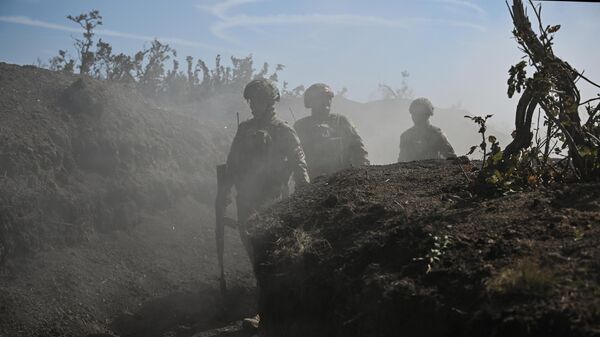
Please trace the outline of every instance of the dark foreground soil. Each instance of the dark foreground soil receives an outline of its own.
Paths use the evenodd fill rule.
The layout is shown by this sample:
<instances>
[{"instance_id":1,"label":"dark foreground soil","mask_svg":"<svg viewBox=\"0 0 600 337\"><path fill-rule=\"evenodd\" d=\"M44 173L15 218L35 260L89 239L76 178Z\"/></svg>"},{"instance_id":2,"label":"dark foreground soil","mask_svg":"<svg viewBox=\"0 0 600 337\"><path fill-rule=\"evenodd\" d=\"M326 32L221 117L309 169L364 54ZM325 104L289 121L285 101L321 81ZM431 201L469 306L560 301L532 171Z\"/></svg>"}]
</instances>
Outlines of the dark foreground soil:
<instances>
[{"instance_id":1,"label":"dark foreground soil","mask_svg":"<svg viewBox=\"0 0 600 337\"><path fill-rule=\"evenodd\" d=\"M545 188L490 198L475 197L469 192L466 175L472 175L472 164L459 165L456 161L426 161L350 170L319 179L311 186L258 216L254 221L253 242L259 257L256 267L261 291L259 304L265 336L600 336L600 184L578 184Z\"/></svg>"}]
</instances>

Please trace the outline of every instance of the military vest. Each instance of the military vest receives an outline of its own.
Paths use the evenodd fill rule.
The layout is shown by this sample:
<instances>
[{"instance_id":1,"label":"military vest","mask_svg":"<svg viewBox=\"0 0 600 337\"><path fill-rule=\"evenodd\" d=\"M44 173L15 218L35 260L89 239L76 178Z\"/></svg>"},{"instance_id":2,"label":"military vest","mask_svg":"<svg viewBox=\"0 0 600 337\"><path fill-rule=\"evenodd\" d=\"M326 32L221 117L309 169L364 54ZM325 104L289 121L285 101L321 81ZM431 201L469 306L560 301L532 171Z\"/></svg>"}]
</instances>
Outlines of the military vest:
<instances>
[{"instance_id":1,"label":"military vest","mask_svg":"<svg viewBox=\"0 0 600 337\"><path fill-rule=\"evenodd\" d=\"M348 158L344 158L344 153L346 152L343 126L340 124L339 115L331 114L326 118L318 119L311 116L304 120L298 122L297 129L306 157L309 173L311 177L335 172L345 167Z\"/></svg>"}]
</instances>

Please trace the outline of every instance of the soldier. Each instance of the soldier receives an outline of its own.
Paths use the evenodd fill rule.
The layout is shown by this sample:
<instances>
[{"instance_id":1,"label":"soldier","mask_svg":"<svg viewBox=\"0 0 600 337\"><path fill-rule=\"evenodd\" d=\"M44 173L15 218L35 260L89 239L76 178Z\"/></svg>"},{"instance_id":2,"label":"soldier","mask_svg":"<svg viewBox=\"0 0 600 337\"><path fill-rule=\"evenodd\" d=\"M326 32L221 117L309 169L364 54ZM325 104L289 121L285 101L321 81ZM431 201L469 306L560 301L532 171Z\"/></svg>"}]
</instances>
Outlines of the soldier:
<instances>
[{"instance_id":1,"label":"soldier","mask_svg":"<svg viewBox=\"0 0 600 337\"><path fill-rule=\"evenodd\" d=\"M401 162L430 159L444 159L456 156L453 148L444 134L441 129L431 125L429 119L433 114L434 108L431 102L426 98L417 98L411 102L409 109L414 125L413 127L402 133L400 140L400 151L398 161Z\"/></svg>"},{"instance_id":2,"label":"soldier","mask_svg":"<svg viewBox=\"0 0 600 337\"><path fill-rule=\"evenodd\" d=\"M283 121L276 117L274 105L280 98L278 89L267 79L252 80L245 88L243 96L249 103L253 118L241 123L233 140L224 171L221 165L221 179L216 202L217 218L217 245L221 267L222 289L224 289L224 275L222 267L223 235L223 223L224 209L229 202L229 194L232 186L236 191L237 221L241 239L252 263L254 264L253 250L247 234L246 220L261 207L286 196L289 179L293 174L296 187L307 184L309 180L306 167L305 156L295 131ZM258 316L244 321L246 326L258 327L259 320Z\"/></svg>"},{"instance_id":3,"label":"soldier","mask_svg":"<svg viewBox=\"0 0 600 337\"><path fill-rule=\"evenodd\" d=\"M368 153L356 129L346 117L338 114L330 113L331 105L334 94L329 86L321 83L311 85L304 93L304 104L306 108L311 109L311 115L299 120L294 124L294 128L297 132L305 152L309 175L312 179L319 175L332 173L347 168L370 164L367 158Z\"/></svg>"}]
</instances>

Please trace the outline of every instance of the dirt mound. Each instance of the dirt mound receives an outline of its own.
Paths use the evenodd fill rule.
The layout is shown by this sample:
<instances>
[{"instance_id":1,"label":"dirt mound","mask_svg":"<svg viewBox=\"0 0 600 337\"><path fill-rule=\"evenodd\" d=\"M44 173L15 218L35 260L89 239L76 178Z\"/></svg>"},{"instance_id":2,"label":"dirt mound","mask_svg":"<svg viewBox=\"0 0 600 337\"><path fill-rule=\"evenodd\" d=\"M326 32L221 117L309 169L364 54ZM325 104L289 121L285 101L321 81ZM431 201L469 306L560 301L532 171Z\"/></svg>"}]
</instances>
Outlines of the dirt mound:
<instances>
[{"instance_id":1,"label":"dirt mound","mask_svg":"<svg viewBox=\"0 0 600 337\"><path fill-rule=\"evenodd\" d=\"M200 202L210 204L214 189L213 170L229 143L231 135L223 130L201 123L196 119L155 107L128 86L72 76L35 68L0 64L0 172L0 260L46 247L83 242L92 232L131 228L139 222L141 212L168 209L177 200L190 195Z\"/></svg>"},{"instance_id":2,"label":"dirt mound","mask_svg":"<svg viewBox=\"0 0 600 337\"><path fill-rule=\"evenodd\" d=\"M254 313L253 279L244 250L236 233L228 233L226 259L231 287L240 287L233 300L223 301L217 288L213 206L215 190L214 165L223 161L234 131L235 119L219 117L219 111L198 107L199 113L192 107L162 107L139 94L130 86L28 67L0 63L0 336L83 336L93 333L109 333L124 336L189 336L199 331L219 327ZM222 310L229 303L230 311Z\"/></svg>"},{"instance_id":3,"label":"dirt mound","mask_svg":"<svg viewBox=\"0 0 600 337\"><path fill-rule=\"evenodd\" d=\"M598 184L577 184L509 194L498 198L484 199L473 197L467 188L466 175L473 175L471 164L461 166L455 161L425 161L349 170L319 179L305 190L267 210L254 220L252 236L258 259L255 267L261 291L259 305L264 336L600 336L600 191Z\"/></svg>"}]
</instances>

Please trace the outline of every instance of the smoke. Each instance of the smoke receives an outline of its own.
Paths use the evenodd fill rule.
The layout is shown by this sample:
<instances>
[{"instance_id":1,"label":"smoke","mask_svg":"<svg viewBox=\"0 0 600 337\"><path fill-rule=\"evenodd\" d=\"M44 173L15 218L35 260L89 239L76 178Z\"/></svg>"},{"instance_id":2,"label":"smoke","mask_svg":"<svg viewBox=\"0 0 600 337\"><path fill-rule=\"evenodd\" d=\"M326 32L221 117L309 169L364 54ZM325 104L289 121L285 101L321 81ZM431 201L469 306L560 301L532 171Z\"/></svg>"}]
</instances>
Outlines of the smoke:
<instances>
[{"instance_id":1,"label":"smoke","mask_svg":"<svg viewBox=\"0 0 600 337\"><path fill-rule=\"evenodd\" d=\"M492 131L505 146L513 127L514 112L518 98L509 99L506 94L507 69L523 57L511 35L512 25L505 3L459 0L436 0L413 2L379 3L385 6L374 6L350 1L344 4L312 1L297 3L276 4L270 1L242 0L206 1L195 5L197 15L206 15L205 20L187 28L203 33L201 40L192 39L184 32L168 32L179 38L167 41L176 45L181 65L186 54L206 60L214 57L215 49L234 52L223 53L223 58L253 54L257 65L265 61L282 63L287 66L280 76L280 85L286 80L289 88L320 82L328 83L337 91L347 88L346 99L335 99L333 112L344 114L353 120L369 148L373 163L390 163L396 159L399 135L412 125L406 110L408 101L378 101L377 88L381 83L397 89L403 86L403 70L410 72L407 84L414 97L427 96L438 109L431 122L443 129L460 155L478 141L477 129L462 115L494 115L489 122ZM600 46L582 41L595 41L598 24L596 18L600 12L600 6L589 4L544 3L543 24L561 24L562 28L556 35L555 46L556 54L593 79L600 79L600 70L596 67ZM211 98L209 102L203 102L199 110L211 110L210 116L224 114L222 125L232 128L235 112L241 112L242 118L249 117L249 111L242 101L224 96ZM77 27L51 23L42 16L37 20L16 16L3 16L0 20L18 27L23 25L54 31L78 31ZM118 18L107 16L107 29L96 33L113 32L115 50L129 52L120 40L133 38L144 40L157 31L134 35L108 26L118 22ZM589 85L582 88L582 98L593 97L599 89ZM288 106L281 105L281 118L294 122L288 114ZM309 113L300 105L294 104L299 118ZM189 19L189 10L180 17ZM150 5L143 10L152 11Z\"/></svg>"}]
</instances>

